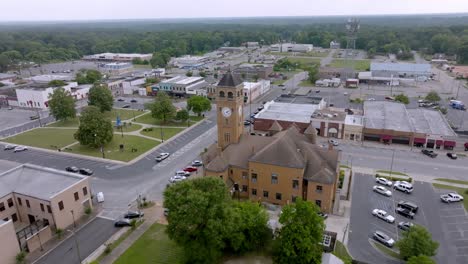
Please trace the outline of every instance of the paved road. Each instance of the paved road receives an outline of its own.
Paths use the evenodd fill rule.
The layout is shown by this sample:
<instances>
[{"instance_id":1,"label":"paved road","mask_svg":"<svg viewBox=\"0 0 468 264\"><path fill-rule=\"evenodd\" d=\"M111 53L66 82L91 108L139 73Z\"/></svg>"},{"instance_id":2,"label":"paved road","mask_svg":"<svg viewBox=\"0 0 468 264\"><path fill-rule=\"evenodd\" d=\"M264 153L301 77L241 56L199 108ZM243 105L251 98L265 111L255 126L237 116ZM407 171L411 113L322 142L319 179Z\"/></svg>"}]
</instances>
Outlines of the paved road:
<instances>
[{"instance_id":1,"label":"paved road","mask_svg":"<svg viewBox=\"0 0 468 264\"><path fill-rule=\"evenodd\" d=\"M87 225L85 226L76 233L76 238L72 236L65 240L56 248L49 252L36 262L36 264L50 264L65 263L69 264L80 263L78 259L78 251L82 261L114 234L118 229L113 226L113 221L98 217ZM75 238L78 242L78 250L77 250Z\"/></svg>"}]
</instances>

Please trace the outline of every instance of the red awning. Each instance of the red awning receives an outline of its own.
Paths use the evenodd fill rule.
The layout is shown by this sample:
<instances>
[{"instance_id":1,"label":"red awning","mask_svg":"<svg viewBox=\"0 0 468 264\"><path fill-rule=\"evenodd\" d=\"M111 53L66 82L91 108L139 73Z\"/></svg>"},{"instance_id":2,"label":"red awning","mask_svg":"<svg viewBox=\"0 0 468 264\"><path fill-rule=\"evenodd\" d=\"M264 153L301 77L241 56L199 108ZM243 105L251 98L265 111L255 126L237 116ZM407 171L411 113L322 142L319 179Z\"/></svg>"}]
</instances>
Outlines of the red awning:
<instances>
[{"instance_id":1,"label":"red awning","mask_svg":"<svg viewBox=\"0 0 468 264\"><path fill-rule=\"evenodd\" d=\"M468 142L467 142L464 144L465 148L468 148Z\"/></svg>"},{"instance_id":2,"label":"red awning","mask_svg":"<svg viewBox=\"0 0 468 264\"><path fill-rule=\"evenodd\" d=\"M444 143L444 147L454 147L456 146L456 142L454 141L445 141Z\"/></svg>"},{"instance_id":3,"label":"red awning","mask_svg":"<svg viewBox=\"0 0 468 264\"><path fill-rule=\"evenodd\" d=\"M443 144L443 140L436 140L436 145L440 145L439 146Z\"/></svg>"},{"instance_id":4,"label":"red awning","mask_svg":"<svg viewBox=\"0 0 468 264\"><path fill-rule=\"evenodd\" d=\"M426 144L424 143L426 143L426 139L424 138L414 138L414 143Z\"/></svg>"},{"instance_id":5,"label":"red awning","mask_svg":"<svg viewBox=\"0 0 468 264\"><path fill-rule=\"evenodd\" d=\"M384 140L391 140L392 139L392 135L381 135L381 139Z\"/></svg>"}]
</instances>

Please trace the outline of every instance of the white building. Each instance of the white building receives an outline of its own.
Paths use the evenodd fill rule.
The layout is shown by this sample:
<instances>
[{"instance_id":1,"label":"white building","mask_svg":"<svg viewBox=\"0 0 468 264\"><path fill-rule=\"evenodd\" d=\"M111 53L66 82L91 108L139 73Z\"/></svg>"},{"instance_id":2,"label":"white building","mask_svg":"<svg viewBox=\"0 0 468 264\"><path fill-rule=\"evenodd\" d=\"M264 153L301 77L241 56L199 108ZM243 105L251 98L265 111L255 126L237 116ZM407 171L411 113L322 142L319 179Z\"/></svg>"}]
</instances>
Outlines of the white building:
<instances>
[{"instance_id":1,"label":"white building","mask_svg":"<svg viewBox=\"0 0 468 264\"><path fill-rule=\"evenodd\" d=\"M138 92L140 86L144 84L146 79L137 77L138 78L133 78L127 79L122 82L123 94L128 95L130 95Z\"/></svg>"},{"instance_id":2,"label":"white building","mask_svg":"<svg viewBox=\"0 0 468 264\"><path fill-rule=\"evenodd\" d=\"M47 109L48 105L49 97L57 87L39 86L34 86L23 88L16 88L16 94L18 101L18 106L25 107ZM84 86L78 86L78 82L71 82L66 85L62 87L71 94L78 100L81 99L86 98L88 93L91 86L88 87Z\"/></svg>"},{"instance_id":3,"label":"white building","mask_svg":"<svg viewBox=\"0 0 468 264\"><path fill-rule=\"evenodd\" d=\"M247 48L252 49L257 48L259 47L259 43L257 42L247 42L246 44Z\"/></svg>"},{"instance_id":4,"label":"white building","mask_svg":"<svg viewBox=\"0 0 468 264\"><path fill-rule=\"evenodd\" d=\"M275 44L270 46L270 51L273 52L299 52L304 53L311 52L313 49L313 45L311 44L305 44L285 43L281 43L279 44Z\"/></svg>"},{"instance_id":5,"label":"white building","mask_svg":"<svg viewBox=\"0 0 468 264\"><path fill-rule=\"evenodd\" d=\"M58 80L67 81L71 81L73 78L73 76L65 75L39 75L28 78L25 79L28 80L29 80L35 83L46 84L47 84L51 81Z\"/></svg>"},{"instance_id":6,"label":"white building","mask_svg":"<svg viewBox=\"0 0 468 264\"><path fill-rule=\"evenodd\" d=\"M195 77L177 76L170 79L162 81L156 85L157 91L162 91L173 94L180 95L197 95L197 90L199 94L202 93L198 90L208 87L208 83L201 77Z\"/></svg>"},{"instance_id":7,"label":"white building","mask_svg":"<svg viewBox=\"0 0 468 264\"><path fill-rule=\"evenodd\" d=\"M114 63L110 63L104 64L101 68L100 66L100 71L106 74L113 75L119 75L131 72L133 70L133 66L131 63L121 62L112 62Z\"/></svg>"},{"instance_id":8,"label":"white building","mask_svg":"<svg viewBox=\"0 0 468 264\"><path fill-rule=\"evenodd\" d=\"M124 53L100 53L102 54L87 55L83 57L83 60L102 61L119 61L130 62L134 59L138 58L144 61L145 60L149 61L152 57L152 54L140 54L134 53L130 54Z\"/></svg>"},{"instance_id":9,"label":"white building","mask_svg":"<svg viewBox=\"0 0 468 264\"><path fill-rule=\"evenodd\" d=\"M165 75L166 74L166 70L163 68L156 68L158 69L154 69L153 68L152 73L155 77L159 78Z\"/></svg>"},{"instance_id":10,"label":"white building","mask_svg":"<svg viewBox=\"0 0 468 264\"><path fill-rule=\"evenodd\" d=\"M340 43L336 41L331 41L330 44L330 49L340 49Z\"/></svg>"},{"instance_id":11,"label":"white building","mask_svg":"<svg viewBox=\"0 0 468 264\"><path fill-rule=\"evenodd\" d=\"M244 87L243 91L244 95L244 101L245 103L249 103L265 93L270 89L271 85L270 81L268 80L260 80L257 82L245 82L243 83Z\"/></svg>"},{"instance_id":12,"label":"white building","mask_svg":"<svg viewBox=\"0 0 468 264\"><path fill-rule=\"evenodd\" d=\"M187 55L182 57L176 58L172 58L170 64L183 69L194 69L199 67L205 64L209 59L208 57L202 56L193 56Z\"/></svg>"}]
</instances>

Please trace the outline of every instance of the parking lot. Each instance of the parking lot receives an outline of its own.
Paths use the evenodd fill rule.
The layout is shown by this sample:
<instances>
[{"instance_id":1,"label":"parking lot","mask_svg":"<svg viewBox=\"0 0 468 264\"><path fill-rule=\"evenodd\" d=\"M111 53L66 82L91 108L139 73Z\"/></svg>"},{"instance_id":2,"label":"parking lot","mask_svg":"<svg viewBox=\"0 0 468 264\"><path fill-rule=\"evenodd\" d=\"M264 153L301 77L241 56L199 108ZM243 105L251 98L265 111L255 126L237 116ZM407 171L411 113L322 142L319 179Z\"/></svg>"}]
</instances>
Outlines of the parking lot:
<instances>
[{"instance_id":1,"label":"parking lot","mask_svg":"<svg viewBox=\"0 0 468 264\"><path fill-rule=\"evenodd\" d=\"M391 258L374 248L370 242L374 231L378 230L382 231L397 241L403 233L397 226L398 222L412 222L426 227L431 233L434 239L440 243L435 259L437 263L457 264L468 263L468 219L462 203L445 204L441 202L439 196L446 191L433 188L431 184L423 182L417 182L413 183L414 189L413 194L407 194L394 190L392 197L386 197L373 192L372 187L376 184L373 175L355 174L353 181L350 233L349 238L349 249L351 254L355 259L369 263L402 263L401 261ZM413 220L395 214L395 205L401 200L408 201L418 205L419 209ZM395 218L395 223L390 224L372 215L371 211L376 208L385 210Z\"/></svg>"}]
</instances>

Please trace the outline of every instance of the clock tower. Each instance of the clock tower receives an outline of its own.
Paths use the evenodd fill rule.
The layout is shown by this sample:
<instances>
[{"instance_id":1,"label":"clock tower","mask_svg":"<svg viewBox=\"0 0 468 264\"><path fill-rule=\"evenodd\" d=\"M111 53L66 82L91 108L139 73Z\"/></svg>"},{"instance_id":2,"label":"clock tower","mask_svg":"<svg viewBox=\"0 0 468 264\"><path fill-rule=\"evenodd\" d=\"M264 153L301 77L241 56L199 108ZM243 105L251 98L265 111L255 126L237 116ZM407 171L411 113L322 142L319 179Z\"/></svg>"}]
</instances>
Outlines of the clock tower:
<instances>
[{"instance_id":1,"label":"clock tower","mask_svg":"<svg viewBox=\"0 0 468 264\"><path fill-rule=\"evenodd\" d=\"M229 71L221 79L216 88L217 121L218 135L218 147L223 150L231 143L235 144L238 143L243 132L244 127L243 122L243 103L244 99L243 92L243 82L238 76L234 75Z\"/></svg>"}]
</instances>

